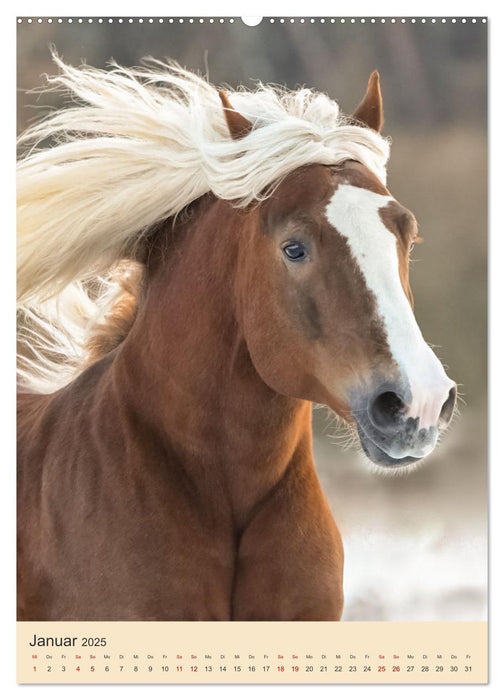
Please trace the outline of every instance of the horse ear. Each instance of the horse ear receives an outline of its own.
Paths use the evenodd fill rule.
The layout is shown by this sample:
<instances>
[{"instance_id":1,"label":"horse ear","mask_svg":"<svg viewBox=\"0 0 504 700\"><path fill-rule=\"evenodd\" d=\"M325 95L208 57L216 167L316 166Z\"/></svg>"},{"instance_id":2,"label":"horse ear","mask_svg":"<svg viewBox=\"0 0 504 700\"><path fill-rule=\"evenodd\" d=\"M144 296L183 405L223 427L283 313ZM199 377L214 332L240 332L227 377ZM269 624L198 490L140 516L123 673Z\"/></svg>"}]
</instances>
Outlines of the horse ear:
<instances>
[{"instance_id":1,"label":"horse ear","mask_svg":"<svg viewBox=\"0 0 504 700\"><path fill-rule=\"evenodd\" d=\"M240 139L246 136L252 130L253 126L250 121L234 109L229 101L227 94L223 91L219 91L219 95L224 109L224 114L232 139Z\"/></svg>"},{"instance_id":2,"label":"horse ear","mask_svg":"<svg viewBox=\"0 0 504 700\"><path fill-rule=\"evenodd\" d=\"M383 111L383 104L380 86L380 79L378 71L374 70L371 74L368 83L366 94L352 116L354 120L359 121L377 132L381 131L384 122Z\"/></svg>"}]
</instances>

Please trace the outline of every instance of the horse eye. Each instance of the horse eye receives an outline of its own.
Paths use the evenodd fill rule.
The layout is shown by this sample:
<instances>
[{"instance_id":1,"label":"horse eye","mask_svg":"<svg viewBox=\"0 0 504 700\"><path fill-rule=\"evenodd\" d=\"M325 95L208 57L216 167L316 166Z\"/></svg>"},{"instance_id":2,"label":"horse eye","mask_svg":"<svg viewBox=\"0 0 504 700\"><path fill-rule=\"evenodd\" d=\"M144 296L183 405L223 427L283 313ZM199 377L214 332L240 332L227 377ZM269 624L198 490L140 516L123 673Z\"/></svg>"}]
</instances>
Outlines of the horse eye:
<instances>
[{"instance_id":1,"label":"horse eye","mask_svg":"<svg viewBox=\"0 0 504 700\"><path fill-rule=\"evenodd\" d=\"M292 261L299 262L303 260L307 257L308 253L306 246L302 243L297 241L293 241L284 245L282 249L284 255L288 260Z\"/></svg>"}]
</instances>

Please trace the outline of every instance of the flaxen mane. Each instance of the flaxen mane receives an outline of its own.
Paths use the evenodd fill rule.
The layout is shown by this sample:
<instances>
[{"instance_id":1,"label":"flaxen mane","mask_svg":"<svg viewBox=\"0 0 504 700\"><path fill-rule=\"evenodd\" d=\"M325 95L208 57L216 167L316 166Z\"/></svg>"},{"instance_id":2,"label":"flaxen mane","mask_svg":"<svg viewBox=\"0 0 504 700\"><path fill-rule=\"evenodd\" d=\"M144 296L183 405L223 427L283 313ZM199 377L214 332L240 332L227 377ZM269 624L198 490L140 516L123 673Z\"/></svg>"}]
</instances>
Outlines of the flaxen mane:
<instances>
[{"instance_id":1,"label":"flaxen mane","mask_svg":"<svg viewBox=\"0 0 504 700\"><path fill-rule=\"evenodd\" d=\"M113 64L107 72L86 66L73 68L54 55L61 74L48 78L48 89L60 90L72 97L73 104L52 114L25 132L19 141L30 148L18 165L18 326L19 382L26 391L51 392L67 383L88 365L119 344L128 331L135 313L142 268L134 260L145 236L153 226L182 212L189 204L207 192L241 207L269 196L281 179L298 167L312 163L333 164L349 159L360 161L385 182L389 145L379 134L342 116L336 103L323 94L306 89L294 91L259 84L255 91L229 91L230 104L254 125L245 139L231 140L217 89L201 78L173 64L149 60L144 67L129 70Z\"/></svg>"}]
</instances>

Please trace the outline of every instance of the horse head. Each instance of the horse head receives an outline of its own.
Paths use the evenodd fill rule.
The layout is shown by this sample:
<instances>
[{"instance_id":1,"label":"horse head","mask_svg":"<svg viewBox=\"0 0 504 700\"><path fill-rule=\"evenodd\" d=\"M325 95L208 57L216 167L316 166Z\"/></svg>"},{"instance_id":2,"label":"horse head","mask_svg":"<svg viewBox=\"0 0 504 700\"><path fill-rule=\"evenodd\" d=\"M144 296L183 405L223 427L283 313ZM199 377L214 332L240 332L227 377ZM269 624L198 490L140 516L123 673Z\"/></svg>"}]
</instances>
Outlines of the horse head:
<instances>
[{"instance_id":1,"label":"horse head","mask_svg":"<svg viewBox=\"0 0 504 700\"><path fill-rule=\"evenodd\" d=\"M377 175L357 160L347 159L335 165L308 165L297 169L281 181L272 194L249 212L250 222L241 241L237 279L238 315L254 367L265 383L278 393L327 405L341 417L355 425L365 454L376 464L387 467L404 466L426 457L435 447L439 434L451 420L456 398L456 387L423 337L413 314L413 299L409 282L409 257L419 231L414 215L394 198ZM370 77L367 93L353 116L353 121L379 132L383 123L382 100L377 72ZM252 124L233 109L225 95L221 94L228 126L234 139L245 138L252 130Z\"/></svg>"}]
</instances>

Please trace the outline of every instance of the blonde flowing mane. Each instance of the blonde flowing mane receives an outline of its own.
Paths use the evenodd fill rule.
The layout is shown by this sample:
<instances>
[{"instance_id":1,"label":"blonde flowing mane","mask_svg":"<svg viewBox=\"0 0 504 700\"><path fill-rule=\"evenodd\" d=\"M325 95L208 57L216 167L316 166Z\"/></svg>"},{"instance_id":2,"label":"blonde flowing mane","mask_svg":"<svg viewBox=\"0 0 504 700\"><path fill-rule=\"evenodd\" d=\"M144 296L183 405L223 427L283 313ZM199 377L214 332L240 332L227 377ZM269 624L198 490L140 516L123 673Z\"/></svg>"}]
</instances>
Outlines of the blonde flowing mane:
<instances>
[{"instance_id":1,"label":"blonde flowing mane","mask_svg":"<svg viewBox=\"0 0 504 700\"><path fill-rule=\"evenodd\" d=\"M126 294L134 297L133 288L125 289L117 262L128 259L152 226L183 211L192 202L208 191L240 208L269 196L281 179L300 166L315 163L331 165L350 158L361 162L385 183L389 144L381 135L342 116L336 101L306 88L295 91L259 84L255 90L227 91L232 106L253 123L253 130L242 140L231 140L217 89L201 78L175 64L147 59L145 67L126 69L113 64L105 71L86 66L75 68L52 55L61 73L48 79L47 89L64 91L75 103L50 115L21 135L20 143L31 147L18 164L18 283L20 382L26 390L48 392L66 384L91 361L86 345L98 323L103 324L111 308Z\"/></svg>"}]
</instances>

